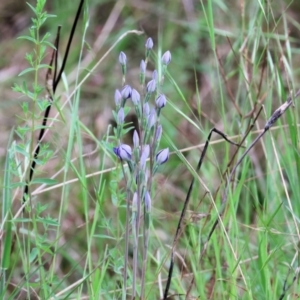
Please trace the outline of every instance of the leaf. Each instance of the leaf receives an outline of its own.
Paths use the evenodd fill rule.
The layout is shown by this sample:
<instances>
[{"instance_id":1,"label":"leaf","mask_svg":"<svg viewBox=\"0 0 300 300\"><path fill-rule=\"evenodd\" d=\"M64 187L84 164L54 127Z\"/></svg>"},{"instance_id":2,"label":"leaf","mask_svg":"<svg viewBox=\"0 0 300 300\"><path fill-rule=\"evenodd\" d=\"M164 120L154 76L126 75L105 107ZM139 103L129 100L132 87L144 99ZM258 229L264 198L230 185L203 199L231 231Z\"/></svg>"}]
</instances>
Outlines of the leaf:
<instances>
[{"instance_id":1,"label":"leaf","mask_svg":"<svg viewBox=\"0 0 300 300\"><path fill-rule=\"evenodd\" d=\"M118 197L116 195L112 195L111 198L112 202L115 207L118 207Z\"/></svg>"},{"instance_id":2,"label":"leaf","mask_svg":"<svg viewBox=\"0 0 300 300\"><path fill-rule=\"evenodd\" d=\"M22 72L17 75L20 76L21 76L25 74L36 70L33 68L28 68L22 71Z\"/></svg>"},{"instance_id":3,"label":"leaf","mask_svg":"<svg viewBox=\"0 0 300 300\"><path fill-rule=\"evenodd\" d=\"M43 44L48 46L53 49L56 49L54 45L51 43L47 41L43 41Z\"/></svg>"},{"instance_id":4,"label":"leaf","mask_svg":"<svg viewBox=\"0 0 300 300\"><path fill-rule=\"evenodd\" d=\"M39 218L37 219L38 221L39 222L46 225L55 226L55 227L59 226L59 222L55 219L49 218L51 217L47 217L45 218Z\"/></svg>"},{"instance_id":5,"label":"leaf","mask_svg":"<svg viewBox=\"0 0 300 300\"><path fill-rule=\"evenodd\" d=\"M28 223L32 221L31 219L27 218L18 218L16 219L13 220L14 224L15 222L18 223Z\"/></svg>"},{"instance_id":6,"label":"leaf","mask_svg":"<svg viewBox=\"0 0 300 300\"><path fill-rule=\"evenodd\" d=\"M26 183L25 185L25 182L15 182L17 183L13 183L9 186L14 189L20 187L25 187Z\"/></svg>"},{"instance_id":7,"label":"leaf","mask_svg":"<svg viewBox=\"0 0 300 300\"><path fill-rule=\"evenodd\" d=\"M36 40L33 38L29 36L22 36L17 38L20 39L28 40L34 43L35 44L36 44Z\"/></svg>"},{"instance_id":8,"label":"leaf","mask_svg":"<svg viewBox=\"0 0 300 300\"><path fill-rule=\"evenodd\" d=\"M32 184L41 184L52 185L57 184L57 181L53 179L47 178L37 178L32 180Z\"/></svg>"},{"instance_id":9,"label":"leaf","mask_svg":"<svg viewBox=\"0 0 300 300\"><path fill-rule=\"evenodd\" d=\"M47 64L40 64L38 67L38 69L47 68L48 69L52 69L51 66L50 66Z\"/></svg>"},{"instance_id":10,"label":"leaf","mask_svg":"<svg viewBox=\"0 0 300 300\"><path fill-rule=\"evenodd\" d=\"M29 155L27 151L23 148L18 145L16 145L15 150L19 153L20 153L24 156L28 158L29 158Z\"/></svg>"},{"instance_id":11,"label":"leaf","mask_svg":"<svg viewBox=\"0 0 300 300\"><path fill-rule=\"evenodd\" d=\"M31 4L27 3L27 4L36 15L36 11L35 6L34 8Z\"/></svg>"},{"instance_id":12,"label":"leaf","mask_svg":"<svg viewBox=\"0 0 300 300\"><path fill-rule=\"evenodd\" d=\"M29 262L32 263L35 259L36 258L38 253L38 250L35 246L31 251L29 257Z\"/></svg>"},{"instance_id":13,"label":"leaf","mask_svg":"<svg viewBox=\"0 0 300 300\"><path fill-rule=\"evenodd\" d=\"M108 235L100 234L95 234L94 237L106 239L108 239L117 240L113 237Z\"/></svg>"}]
</instances>

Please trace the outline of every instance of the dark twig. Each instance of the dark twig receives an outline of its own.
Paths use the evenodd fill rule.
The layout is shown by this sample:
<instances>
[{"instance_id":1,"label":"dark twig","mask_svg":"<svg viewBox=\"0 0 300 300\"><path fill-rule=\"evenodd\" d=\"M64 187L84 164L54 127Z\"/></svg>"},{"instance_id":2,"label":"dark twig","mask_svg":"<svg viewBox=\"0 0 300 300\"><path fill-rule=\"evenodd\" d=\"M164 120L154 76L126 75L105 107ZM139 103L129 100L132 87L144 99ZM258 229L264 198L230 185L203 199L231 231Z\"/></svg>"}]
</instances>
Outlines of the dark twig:
<instances>
[{"instance_id":1,"label":"dark twig","mask_svg":"<svg viewBox=\"0 0 300 300\"><path fill-rule=\"evenodd\" d=\"M295 274L292 280L291 284L287 285L287 281L289 276L291 272L291 267L288 272L288 273L284 282L283 289L283 291L279 298L279 300L283 300L286 294L286 293L292 286L296 280L299 274L299 267L298 267L295 272Z\"/></svg>"},{"instance_id":2,"label":"dark twig","mask_svg":"<svg viewBox=\"0 0 300 300\"><path fill-rule=\"evenodd\" d=\"M237 168L241 163L245 157L257 142L274 124L281 116L292 103L292 96L290 95L287 99L287 101L283 104L272 114L271 118L267 121L263 131L257 137L247 149L239 160L233 168L228 178L226 187L224 195L222 199L221 210L208 235L208 237L201 252L199 262L202 259L206 251L208 243L218 224L220 218L221 218L223 210L225 206L227 199L229 188L232 178ZM191 281L187 293L187 297L191 290L195 279L194 275ZM241 142L242 144L250 131L254 126L251 125L245 136ZM253 124L255 123L262 109L262 106L254 120ZM294 99L300 95L300 90L298 90L294 96ZM229 166L233 159L231 161L228 165ZM235 156L237 152L233 155Z\"/></svg>"},{"instance_id":3,"label":"dark twig","mask_svg":"<svg viewBox=\"0 0 300 300\"><path fill-rule=\"evenodd\" d=\"M244 135L243 136L241 141L239 141L239 143L243 149L245 147L243 146L244 142L253 128L263 108L262 105L259 111L256 115L254 119L254 120L251 121ZM222 175L222 177L225 181L227 171L230 167L235 159L235 158L238 153L239 148L237 148L233 154L230 160L227 165L226 170ZM215 193L217 195L221 187L221 184L217 189ZM194 277L193 276L190 285L193 285L194 281ZM206 225L206 222L205 220L203 227L207 226Z\"/></svg>"},{"instance_id":4,"label":"dark twig","mask_svg":"<svg viewBox=\"0 0 300 300\"><path fill-rule=\"evenodd\" d=\"M54 52L53 52L55 55L54 66L54 70L52 86L52 89L54 92L55 88L55 84L57 76L57 68L58 58L59 44L60 34L61 26L58 26L57 34L56 38L55 47L56 48Z\"/></svg>"},{"instance_id":5,"label":"dark twig","mask_svg":"<svg viewBox=\"0 0 300 300\"><path fill-rule=\"evenodd\" d=\"M236 170L241 163L249 152L259 140L275 123L285 112L292 104L292 100L294 97L294 99L300 96L300 90L298 90L295 94L293 98L291 94L287 99L287 101L283 104L276 110L275 111L270 118L266 123L264 129L255 139L243 154L239 160L237 162L233 168L228 178L227 183L223 197L222 196L221 208L217 218L214 223L208 235L208 237L200 256L200 261L204 255L205 252L209 241L217 226L221 217L227 201L229 189L232 178L236 171Z\"/></svg>"},{"instance_id":6,"label":"dark twig","mask_svg":"<svg viewBox=\"0 0 300 300\"><path fill-rule=\"evenodd\" d=\"M240 140L240 145L243 145L244 143L244 142L253 128L262 110L263 106L261 106L257 114L254 119L255 120L252 120L246 131L246 132L243 137L241 141ZM238 149L237 149L232 156L232 157L227 165L227 166L226 171L232 164L238 152ZM223 177L225 178L226 172L225 170L225 173L223 173Z\"/></svg>"},{"instance_id":7,"label":"dark twig","mask_svg":"<svg viewBox=\"0 0 300 300\"><path fill-rule=\"evenodd\" d=\"M165 300L167 299L170 286L171 282L174 264L175 248L181 233L182 225L188 205L195 180L195 178L193 178L190 185L184 204L178 224L175 235L171 252L170 264L167 281L163 299ZM229 140L226 135L214 127L210 132L207 139L201 155L197 166L196 171L198 173L200 169L207 150L211 137L213 132L217 133L223 137L226 141L236 146L240 146L239 145Z\"/></svg>"},{"instance_id":8,"label":"dark twig","mask_svg":"<svg viewBox=\"0 0 300 300\"><path fill-rule=\"evenodd\" d=\"M57 87L59 83L66 64L71 45L75 31L79 18L84 2L84 0L81 0L77 11L71 31L63 60L62 65L56 79L57 69L57 62L59 41L60 29L59 25L55 44L56 48L53 53L50 64L50 67L47 73L46 78L47 83L46 84L49 95L49 104L46 109L43 120L41 129L39 135L36 148L34 152L33 159L30 166L29 177L26 183L23 194L23 203L25 202L29 191L29 186L34 174L34 172L36 165L36 160L38 157L40 150L40 144L45 132L46 127L52 104L54 95ZM52 93L48 85L51 73L51 69L53 62L53 58L55 55L54 71L52 87Z\"/></svg>"}]
</instances>

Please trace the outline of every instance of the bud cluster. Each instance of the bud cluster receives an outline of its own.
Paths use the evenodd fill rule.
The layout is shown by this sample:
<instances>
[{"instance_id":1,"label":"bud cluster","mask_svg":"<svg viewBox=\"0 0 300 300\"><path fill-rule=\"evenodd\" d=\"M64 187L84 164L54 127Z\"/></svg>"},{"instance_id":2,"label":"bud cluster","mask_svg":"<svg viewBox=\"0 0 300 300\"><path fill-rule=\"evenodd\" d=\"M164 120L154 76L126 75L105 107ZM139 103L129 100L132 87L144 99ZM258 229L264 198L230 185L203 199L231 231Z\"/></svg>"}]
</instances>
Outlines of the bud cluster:
<instances>
[{"instance_id":1,"label":"bud cluster","mask_svg":"<svg viewBox=\"0 0 300 300\"><path fill-rule=\"evenodd\" d=\"M145 44L146 53L145 54L145 60L141 60L140 67L140 82L143 88L142 95L135 89L128 85L124 85L121 90L116 90L114 98L116 106L114 114L117 124L117 138L119 141L119 145L113 149L116 156L122 161L130 162L133 167L133 176L141 178L138 173L142 172L151 174L153 176L157 171L159 166L165 163L169 157L169 148L158 150L162 132L162 128L160 124L159 118L161 110L166 106L167 102L166 96L158 91L158 88L161 87L161 82L158 82L158 73L155 69L152 73L152 78L145 84L147 65L154 44L152 38L148 38ZM130 98L139 121L139 129L134 131L133 140L133 152L130 145L123 144L121 141L122 135L122 130L124 123L125 117L130 110L124 108L126 103ZM171 55L170 51L166 51L161 58L161 63L163 67L163 76L171 60ZM119 55L119 62L121 66L123 76L126 76L127 64L127 55L122 51ZM147 160L150 160L150 168L144 168ZM139 196L143 199L147 190L143 190ZM148 184L139 182L142 186L147 188ZM154 97L153 105L150 103L151 97Z\"/></svg>"},{"instance_id":2,"label":"bud cluster","mask_svg":"<svg viewBox=\"0 0 300 300\"><path fill-rule=\"evenodd\" d=\"M171 55L170 51L165 52L160 60L162 75L154 70L150 79L146 82L147 67L153 46L153 40L149 37L145 44L145 59L140 62L139 71L139 82L141 87L140 91L126 84L127 60L126 54L122 51L119 55L119 62L121 66L123 79L123 88L115 91L114 97L116 108L113 112L117 125L115 133L118 142L117 146L113 148L113 152L121 162L126 162L129 167L129 172L127 182L127 192L131 191L131 217L133 230L135 250L138 248L139 227L141 216L141 210L143 207L144 225L149 231L149 224L151 208L151 204L152 178L158 170L160 166L167 162L169 158L169 148L159 149L160 142L162 134L162 127L160 123L160 116L161 110L167 105L167 98L161 91L164 76L171 59ZM125 123L125 118L131 108L126 104L130 99L137 117L139 126L134 130L133 137L132 146L123 143L122 138L126 131L123 127ZM148 235L144 231L144 235Z\"/></svg>"}]
</instances>

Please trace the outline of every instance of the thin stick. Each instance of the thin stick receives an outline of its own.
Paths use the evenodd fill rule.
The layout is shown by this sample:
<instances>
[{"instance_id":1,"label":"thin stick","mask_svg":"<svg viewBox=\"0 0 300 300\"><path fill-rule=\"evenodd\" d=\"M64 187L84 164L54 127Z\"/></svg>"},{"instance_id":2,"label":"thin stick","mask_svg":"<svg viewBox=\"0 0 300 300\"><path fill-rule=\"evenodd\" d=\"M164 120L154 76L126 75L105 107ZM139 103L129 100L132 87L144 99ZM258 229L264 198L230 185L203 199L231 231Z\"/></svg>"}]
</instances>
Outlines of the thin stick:
<instances>
[{"instance_id":1,"label":"thin stick","mask_svg":"<svg viewBox=\"0 0 300 300\"><path fill-rule=\"evenodd\" d=\"M29 186L34 174L34 172L36 165L36 160L38 157L40 150L40 144L45 132L45 130L47 123L48 117L50 113L54 95L57 87L59 83L66 64L70 48L75 31L79 18L84 2L84 0L81 0L74 21L69 38L62 65L59 73L56 79L57 66L57 62L59 39L60 31L60 27L59 25L55 45L56 43L55 58L55 66L53 82L52 88L52 92L49 96L49 104L46 109L43 120L37 143L37 146L34 152L33 159L30 166L29 177L26 183L23 194L23 204L26 200L26 197L29 192ZM48 81L48 77L51 73L51 68L49 68L46 76L46 80ZM53 60L53 55L52 57L50 67L52 66Z\"/></svg>"},{"instance_id":2,"label":"thin stick","mask_svg":"<svg viewBox=\"0 0 300 300\"><path fill-rule=\"evenodd\" d=\"M193 178L190 185L184 204L178 224L173 243L173 246L171 252L170 264L167 281L163 299L165 300L167 299L170 286L171 282L174 264L175 250L176 245L180 236L182 228L181 228L189 202L191 194L195 180L195 178ZM208 147L211 137L213 132L217 133L223 137L226 141L234 145L239 147L240 145L233 142L229 140L225 134L215 128L213 128L210 132L207 139L198 163L196 170L198 173L200 169Z\"/></svg>"},{"instance_id":3,"label":"thin stick","mask_svg":"<svg viewBox=\"0 0 300 300\"><path fill-rule=\"evenodd\" d=\"M239 142L239 143L243 149L245 147L243 146L242 146L247 137L250 133L261 112L263 107L262 106L254 119L250 124L247 129L246 132L242 138ZM234 160L237 154L239 149L236 149L229 162L227 165L226 170L232 165L232 163ZM188 290L187 295L188 295L192 286L194 282L194 275L191 281L190 286ZM221 187L222 186L219 186L216 191L216 195L218 193ZM225 178L226 174L226 171L222 174L222 178ZM203 226L207 225L206 224L206 220L204 224Z\"/></svg>"},{"instance_id":4,"label":"thin stick","mask_svg":"<svg viewBox=\"0 0 300 300\"><path fill-rule=\"evenodd\" d=\"M287 274L286 278L284 282L283 289L283 291L279 298L279 300L283 300L286 294L286 293L292 286L297 279L299 274L300 269L298 268L300 267L298 267L295 272L295 274L292 280L291 284L287 285L287 281L289 276L291 272L291 267L289 270Z\"/></svg>"},{"instance_id":5,"label":"thin stick","mask_svg":"<svg viewBox=\"0 0 300 300\"><path fill-rule=\"evenodd\" d=\"M210 241L211 237L215 230L221 218L227 201L229 189L232 178L236 171L238 167L244 159L249 152L259 140L275 123L285 112L292 104L292 100L294 98L295 99L300 96L300 90L298 90L292 98L292 95L289 95L285 103L281 105L278 109L276 109L272 115L266 123L264 129L255 139L243 154L237 162L233 168L228 178L227 183L223 197L222 196L221 208L217 218L214 223L210 231L206 242L200 255L200 262L203 257L206 251L209 240ZM193 279L191 283L193 283Z\"/></svg>"}]
</instances>

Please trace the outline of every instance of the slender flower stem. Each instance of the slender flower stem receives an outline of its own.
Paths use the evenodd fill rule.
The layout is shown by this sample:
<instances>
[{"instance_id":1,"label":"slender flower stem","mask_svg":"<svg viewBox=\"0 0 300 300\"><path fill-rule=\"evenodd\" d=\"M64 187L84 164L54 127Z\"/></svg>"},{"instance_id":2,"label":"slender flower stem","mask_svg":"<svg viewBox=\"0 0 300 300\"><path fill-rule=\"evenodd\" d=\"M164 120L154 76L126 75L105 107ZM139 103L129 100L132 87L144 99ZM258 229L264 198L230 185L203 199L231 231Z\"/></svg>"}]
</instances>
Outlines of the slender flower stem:
<instances>
[{"instance_id":1,"label":"slender flower stem","mask_svg":"<svg viewBox=\"0 0 300 300\"><path fill-rule=\"evenodd\" d=\"M129 234L130 206L130 196L131 194L129 182L127 182L126 195L127 193L126 202L126 216L125 235L125 245L124 264L123 283L123 290L122 299L125 300L126 298L127 279L128 263L129 242ZM123 163L122 164L122 169L123 175L126 181L126 176Z\"/></svg>"},{"instance_id":2,"label":"slender flower stem","mask_svg":"<svg viewBox=\"0 0 300 300\"><path fill-rule=\"evenodd\" d=\"M139 180L140 182L139 173L140 167L139 169L139 164L137 164L137 208L136 219L134 220L135 219L132 220L135 231L133 234L134 245L133 254L133 264L132 293L132 299L134 299L136 295L136 286L138 258L138 246L139 232L140 214L141 206L140 187ZM140 150L140 154L141 156L141 152ZM135 225L134 223L135 220Z\"/></svg>"},{"instance_id":3,"label":"slender flower stem","mask_svg":"<svg viewBox=\"0 0 300 300\"><path fill-rule=\"evenodd\" d=\"M128 180L127 178L122 159L121 161L121 166L123 175L126 185L126 215L125 236L125 246L124 263L123 284L123 288L122 299L125 300L126 298L127 281L128 265L129 242L129 236L130 230L129 232L130 216L130 206L131 192L130 188L132 183L132 178L131 176Z\"/></svg>"},{"instance_id":4,"label":"slender flower stem","mask_svg":"<svg viewBox=\"0 0 300 300\"><path fill-rule=\"evenodd\" d=\"M142 268L141 289L141 298L142 300L144 299L145 289L145 277L147 265L147 257L149 238L149 233L146 227L146 223L144 221L143 228L143 237L144 241L142 259L143 263ZM146 213L145 204L144 207L144 218L146 217Z\"/></svg>"},{"instance_id":5,"label":"slender flower stem","mask_svg":"<svg viewBox=\"0 0 300 300\"><path fill-rule=\"evenodd\" d=\"M145 59L140 62L140 71L141 97L138 91L128 85L123 86L121 92L115 91L115 100L116 108L114 116L118 125L115 133L119 146L113 148L113 151L120 161L127 161L130 171L128 174L129 178L128 181L122 164L122 171L126 182L127 204L126 216L125 249L125 266L123 282L123 295L122 299L126 300L126 289L128 265L128 255L130 216L132 221L133 257L132 286L132 292L131 299L135 299L138 294L141 300L145 298L145 281L147 266L147 260L149 241L151 202L151 194L153 178L159 166L167 161L169 156L169 148L158 151L159 142L162 130L159 120L160 111L166 104L166 97L162 94L154 100L155 110L151 100L156 92L160 91L160 86L157 82L158 73L155 69L152 74L152 79L145 83L146 71L149 60L149 56L153 46L152 38L148 38L145 45L146 49ZM130 145L122 144L121 142L122 136L126 133L123 129L125 124L125 104L128 99L131 99L138 119L138 130L135 130L133 136L133 152ZM119 62L122 68L122 86L125 82L126 66L127 58L125 53L121 52L119 56ZM141 285L141 289L137 288L138 275L139 251L142 247ZM171 59L171 53L167 51L162 62L166 68ZM139 246L139 242L140 233L143 235L143 241L142 246ZM150 157L150 171L146 162ZM129 204L132 196L132 205L131 210Z\"/></svg>"}]
</instances>

